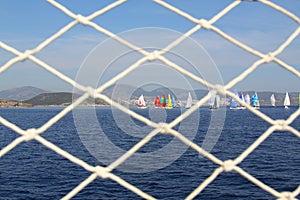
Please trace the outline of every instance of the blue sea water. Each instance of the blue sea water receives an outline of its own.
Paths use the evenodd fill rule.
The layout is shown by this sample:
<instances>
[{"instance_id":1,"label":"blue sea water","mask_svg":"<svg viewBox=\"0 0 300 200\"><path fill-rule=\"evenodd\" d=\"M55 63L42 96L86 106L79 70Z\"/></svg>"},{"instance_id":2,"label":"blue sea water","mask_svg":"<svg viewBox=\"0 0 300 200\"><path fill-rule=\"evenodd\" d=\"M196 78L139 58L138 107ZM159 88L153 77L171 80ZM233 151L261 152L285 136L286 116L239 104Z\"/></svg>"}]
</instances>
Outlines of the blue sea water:
<instances>
[{"instance_id":1,"label":"blue sea water","mask_svg":"<svg viewBox=\"0 0 300 200\"><path fill-rule=\"evenodd\" d=\"M33 139L32 141L21 144L0 158L0 199L60 199L89 176L89 172L52 151ZM158 199L183 199L208 177L218 166L206 158L201 157L194 149L188 148L177 160L162 168L150 172L140 173L126 172L117 169L112 172L147 193ZM242 162L239 166L256 178L278 191L293 191L300 185L300 160L299 149L300 139L291 133L276 131ZM270 125L247 110L227 110L224 126L220 135L211 153L221 160L234 159L249 147ZM277 199L235 172L223 172L194 199ZM69 113L45 132L42 136L64 150L92 165L106 165L91 155L82 142L75 125L72 113ZM62 108L21 108L19 109L0 109L0 115L23 129L38 128L62 110ZM77 194L73 199L140 199L142 198L111 180L98 178ZM114 118L111 108L96 108L96 115L100 124L108 138L117 146L126 151L138 142L141 138L126 134L120 128ZM201 146L209 128L212 111L207 108L200 108L198 127L193 142ZM286 119L299 107L292 107L288 110L281 108L262 107L260 111L274 119ZM169 143L173 138L169 135L158 135L139 151L144 152L154 151ZM20 135L0 124L0 147L3 148ZM164 111L164 119L168 122L174 119L181 114L182 110L176 109ZM149 119L149 109L139 110L134 108L132 109ZM300 122L299 116L291 125L299 131ZM143 123L134 120L137 126L144 127ZM176 125L174 129L179 129Z\"/></svg>"}]
</instances>

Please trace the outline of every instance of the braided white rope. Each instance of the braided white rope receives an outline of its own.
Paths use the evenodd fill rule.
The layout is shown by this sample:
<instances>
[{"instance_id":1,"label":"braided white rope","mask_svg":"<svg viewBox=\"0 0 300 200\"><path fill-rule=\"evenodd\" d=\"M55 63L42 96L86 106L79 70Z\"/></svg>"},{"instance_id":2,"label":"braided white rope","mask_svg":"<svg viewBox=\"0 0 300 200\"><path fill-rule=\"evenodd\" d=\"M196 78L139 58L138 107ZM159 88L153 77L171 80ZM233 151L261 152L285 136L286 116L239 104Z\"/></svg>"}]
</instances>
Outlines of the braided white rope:
<instances>
[{"instance_id":1,"label":"braided white rope","mask_svg":"<svg viewBox=\"0 0 300 200\"><path fill-rule=\"evenodd\" d=\"M17 56L4 64L0 69L0 73L3 73L15 64L23 61L27 59L35 63L42 68L79 90L85 93L69 106L65 108L59 113L39 128L24 130L0 116L0 123L19 134L20 136L0 150L0 158L23 142L29 141L34 139L53 151L91 173L87 178L65 196L63 199L70 199L98 177L104 179L108 178L118 183L129 190L146 199L155 199L151 196L112 173L112 171L130 157L153 138L156 134L170 134L179 139L184 144L189 146L197 152L219 166L214 172L186 197L186 199L192 199L200 193L221 173L226 172L235 171L262 189L268 192L279 199L294 199L300 192L300 185L296 190L289 192L279 192L268 186L242 169L238 165L275 131L288 131L300 139L300 134L298 130L289 125L300 115L300 108L296 111L286 120L273 120L270 117L246 104L228 90L240 82L264 63L275 62L284 69L290 72L299 78L300 74L298 70L276 57L300 35L300 19L292 13L270 1L264 0L258 1L276 10L289 17L298 24L298 28L276 49L266 54L252 48L235 39L218 28L213 25L215 23L234 8L239 6L242 2L241 0L234 1L217 14L211 20L202 19L198 19L179 9L161 0L153 0L153 2L187 19L195 24L195 26L163 49L158 51L150 52L138 47L91 21L96 17L105 13L126 2L125 0L119 0L87 16L76 14L54 0L47 0L50 4L63 12L74 20L61 29L50 37L46 39L35 48L24 52L20 52L11 46L0 41L0 48ZM159 60L181 73L189 77L203 85L215 90L215 92L232 97L254 114L269 123L270 127L253 143L243 152L233 160L228 160L222 161L193 142L180 133L172 128L182 121L205 103L209 99L208 95L199 100L195 105L170 123L155 123L119 104L103 94L101 92L141 66L145 62L154 60ZM68 113L89 97L99 98L127 114L154 128L151 132L122 156L106 167L96 166L92 166L43 138L42 133L44 132ZM91 27L144 56L140 59L110 80L103 84L97 88L81 85L33 55L41 51L47 46L79 23ZM208 82L188 71L164 57L164 54L202 28L214 32L238 47L258 57L256 61L243 72L228 83L224 87L213 83Z\"/></svg>"}]
</instances>

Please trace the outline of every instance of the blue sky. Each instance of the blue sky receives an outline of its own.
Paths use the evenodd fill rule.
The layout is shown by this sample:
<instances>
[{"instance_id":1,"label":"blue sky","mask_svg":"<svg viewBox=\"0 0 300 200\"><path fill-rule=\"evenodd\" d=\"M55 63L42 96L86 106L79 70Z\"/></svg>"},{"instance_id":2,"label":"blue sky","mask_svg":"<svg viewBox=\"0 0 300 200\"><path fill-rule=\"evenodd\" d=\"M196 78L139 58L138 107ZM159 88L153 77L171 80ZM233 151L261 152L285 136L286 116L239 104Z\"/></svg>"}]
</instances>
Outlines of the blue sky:
<instances>
[{"instance_id":1,"label":"blue sky","mask_svg":"<svg viewBox=\"0 0 300 200\"><path fill-rule=\"evenodd\" d=\"M73 20L69 17L46 1L28 0L1 0L0 5L0 41L21 51L34 48ZM273 51L285 41L300 25L276 10L257 2L244 1L214 25L226 33L253 48L264 53ZM135 44L141 41L146 43L142 45L150 45L151 41L160 43L161 47L169 42L171 37L163 37L158 34L140 34L141 32L131 30L149 27L156 27L173 32L175 36L186 32L195 26L195 24L150 0L129 0L110 11L94 19L93 22L114 33L122 35ZM102 50L97 51L102 55L109 56L109 52L103 52L103 44L111 42L107 36L87 26L77 25L37 54L37 57L73 79L77 76L84 62L95 48L102 44ZM222 81L226 83L241 73L254 63L258 58L231 44L212 31L202 29L191 36L193 41L198 43L219 71ZM0 90L29 85L55 91L61 91L72 90L70 86L30 61L26 61L17 64L0 75ZM299 78L274 63L269 63L261 66L233 88L238 90L275 91L300 91ZM188 1L176 0L168 0L167 2L196 18L210 19L233 1L227 0L192 0ZM78 0L74 1L64 0L58 2L73 12L82 15L88 15L115 1L97 0ZM298 36L278 57L300 71L300 37ZM163 70L158 74L156 68L158 63L156 63L153 72L147 71L149 80L145 80L137 70L136 75L127 77L131 84L144 84L140 82L133 82L140 76L140 80L155 81L156 76L161 79L167 74L168 83L163 83L170 87L181 87L180 82L168 72ZM297 15L300 9L300 0L272 0L276 3ZM15 56L0 47L0 62L1 66ZM124 60L120 59L118 65L128 66L133 60ZM204 61L198 66L208 64ZM201 87L196 84L192 87ZM126 35L129 31L132 34Z\"/></svg>"}]
</instances>

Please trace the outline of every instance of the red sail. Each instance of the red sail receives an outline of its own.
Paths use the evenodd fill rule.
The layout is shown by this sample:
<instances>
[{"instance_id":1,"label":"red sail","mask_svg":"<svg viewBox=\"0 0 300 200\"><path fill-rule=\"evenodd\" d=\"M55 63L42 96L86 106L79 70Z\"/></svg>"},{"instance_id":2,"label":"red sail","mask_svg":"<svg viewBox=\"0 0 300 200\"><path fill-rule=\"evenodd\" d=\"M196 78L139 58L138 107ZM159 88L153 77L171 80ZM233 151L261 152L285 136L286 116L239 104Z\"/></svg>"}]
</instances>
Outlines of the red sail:
<instances>
[{"instance_id":1,"label":"red sail","mask_svg":"<svg viewBox=\"0 0 300 200\"><path fill-rule=\"evenodd\" d=\"M160 98L161 97L157 96L154 103L156 107L160 106Z\"/></svg>"}]
</instances>

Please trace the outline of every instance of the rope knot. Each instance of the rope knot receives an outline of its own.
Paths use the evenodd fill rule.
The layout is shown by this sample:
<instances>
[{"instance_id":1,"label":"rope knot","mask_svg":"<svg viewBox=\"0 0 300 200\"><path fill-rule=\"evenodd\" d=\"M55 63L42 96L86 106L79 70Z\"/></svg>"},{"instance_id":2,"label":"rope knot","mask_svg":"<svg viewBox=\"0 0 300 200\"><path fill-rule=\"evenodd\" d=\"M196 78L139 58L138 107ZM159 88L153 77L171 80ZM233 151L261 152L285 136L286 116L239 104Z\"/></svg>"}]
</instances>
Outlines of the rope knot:
<instances>
[{"instance_id":1,"label":"rope knot","mask_svg":"<svg viewBox=\"0 0 300 200\"><path fill-rule=\"evenodd\" d=\"M22 62L26 60L32 53L32 51L30 50L26 50L23 54L19 56L19 60Z\"/></svg>"},{"instance_id":2,"label":"rope knot","mask_svg":"<svg viewBox=\"0 0 300 200\"><path fill-rule=\"evenodd\" d=\"M168 128L166 123L160 123L158 124L159 126L161 134L162 133L167 133L168 132Z\"/></svg>"},{"instance_id":3,"label":"rope knot","mask_svg":"<svg viewBox=\"0 0 300 200\"><path fill-rule=\"evenodd\" d=\"M234 161L232 160L227 160L223 162L223 166L222 166L225 172L227 172L232 171L235 166Z\"/></svg>"},{"instance_id":4,"label":"rope knot","mask_svg":"<svg viewBox=\"0 0 300 200\"><path fill-rule=\"evenodd\" d=\"M149 53L147 57L148 61L152 61L158 58L159 54L160 53L156 50L154 51L150 53Z\"/></svg>"},{"instance_id":5,"label":"rope knot","mask_svg":"<svg viewBox=\"0 0 300 200\"><path fill-rule=\"evenodd\" d=\"M266 63L268 63L272 61L273 61L274 57L273 53L271 52L270 52L266 55L265 55L264 59Z\"/></svg>"},{"instance_id":6,"label":"rope knot","mask_svg":"<svg viewBox=\"0 0 300 200\"><path fill-rule=\"evenodd\" d=\"M79 14L76 16L76 20L80 23L84 25L87 25L89 21L90 20L85 19L87 18Z\"/></svg>"},{"instance_id":7,"label":"rope knot","mask_svg":"<svg viewBox=\"0 0 300 200\"><path fill-rule=\"evenodd\" d=\"M32 128L30 129L29 129L26 131L25 140L27 142L33 139L34 139L37 134L37 133L36 129Z\"/></svg>"},{"instance_id":8,"label":"rope knot","mask_svg":"<svg viewBox=\"0 0 300 200\"><path fill-rule=\"evenodd\" d=\"M226 96L226 90L225 90L223 85L216 84L214 88L218 93L224 96Z\"/></svg>"},{"instance_id":9,"label":"rope knot","mask_svg":"<svg viewBox=\"0 0 300 200\"><path fill-rule=\"evenodd\" d=\"M285 120L276 120L277 129L280 130L286 130L287 124Z\"/></svg>"},{"instance_id":10,"label":"rope knot","mask_svg":"<svg viewBox=\"0 0 300 200\"><path fill-rule=\"evenodd\" d=\"M95 169L95 173L100 177L104 179L105 179L109 177L109 172L106 170L107 169L100 166L96 166Z\"/></svg>"},{"instance_id":11,"label":"rope knot","mask_svg":"<svg viewBox=\"0 0 300 200\"><path fill-rule=\"evenodd\" d=\"M202 19L198 21L198 24L202 27L208 30L211 28L211 24L206 20L204 19Z\"/></svg>"},{"instance_id":12,"label":"rope knot","mask_svg":"<svg viewBox=\"0 0 300 200\"><path fill-rule=\"evenodd\" d=\"M281 192L281 198L280 196L279 200L293 200L296 198L294 198L292 193L290 192Z\"/></svg>"},{"instance_id":13,"label":"rope knot","mask_svg":"<svg viewBox=\"0 0 300 200\"><path fill-rule=\"evenodd\" d=\"M96 94L96 93L95 89L91 87L87 87L86 90L86 91L89 95L90 97L95 98Z\"/></svg>"}]
</instances>

